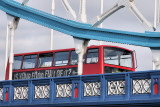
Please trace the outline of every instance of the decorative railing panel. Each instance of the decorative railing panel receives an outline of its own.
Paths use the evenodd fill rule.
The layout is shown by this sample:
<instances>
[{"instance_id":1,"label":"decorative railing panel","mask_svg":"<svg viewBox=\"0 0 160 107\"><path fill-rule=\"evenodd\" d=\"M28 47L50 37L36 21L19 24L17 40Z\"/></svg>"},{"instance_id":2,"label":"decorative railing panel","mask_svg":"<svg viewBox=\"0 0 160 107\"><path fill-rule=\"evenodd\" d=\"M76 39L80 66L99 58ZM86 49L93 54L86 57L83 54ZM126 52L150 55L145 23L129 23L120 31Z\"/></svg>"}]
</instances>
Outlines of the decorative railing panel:
<instances>
[{"instance_id":1,"label":"decorative railing panel","mask_svg":"<svg viewBox=\"0 0 160 107\"><path fill-rule=\"evenodd\" d=\"M28 99L28 87L24 86L25 87L14 87L14 100L24 100Z\"/></svg>"},{"instance_id":2,"label":"decorative railing panel","mask_svg":"<svg viewBox=\"0 0 160 107\"><path fill-rule=\"evenodd\" d=\"M144 80L140 79L142 80L136 79L138 80L133 80L133 86L132 93L135 94L147 94L151 93L151 79L142 79Z\"/></svg>"},{"instance_id":3,"label":"decorative railing panel","mask_svg":"<svg viewBox=\"0 0 160 107\"><path fill-rule=\"evenodd\" d=\"M28 105L34 104L34 105L47 104L51 105L56 106L59 104L64 104L69 103L70 105L73 104L85 104L89 102L103 102L110 103L119 102L115 104L117 104L123 102L125 105L126 101L129 104L133 102L135 103L135 98L136 100L136 104L139 100L141 104L144 101L151 101L149 100L155 101L159 100L160 103L160 90L159 92L160 86L159 84L160 80L160 71L151 71L149 72L131 72L121 73L105 74L78 76L66 77L54 78L56 77L50 78L38 79L6 81L0 82L0 106L11 106Z\"/></svg>"},{"instance_id":4,"label":"decorative railing panel","mask_svg":"<svg viewBox=\"0 0 160 107\"><path fill-rule=\"evenodd\" d=\"M84 96L100 96L100 94L101 82L86 82L88 83L84 83Z\"/></svg>"},{"instance_id":5,"label":"decorative railing panel","mask_svg":"<svg viewBox=\"0 0 160 107\"><path fill-rule=\"evenodd\" d=\"M3 88L0 88L0 101L3 101Z\"/></svg>"},{"instance_id":6,"label":"decorative railing panel","mask_svg":"<svg viewBox=\"0 0 160 107\"><path fill-rule=\"evenodd\" d=\"M38 85L40 86L35 86L35 93L34 98L36 99L49 98L50 94L50 85Z\"/></svg>"},{"instance_id":7,"label":"decorative railing panel","mask_svg":"<svg viewBox=\"0 0 160 107\"><path fill-rule=\"evenodd\" d=\"M121 95L125 94L125 81L108 81L108 93L106 94L111 95Z\"/></svg>"},{"instance_id":8,"label":"decorative railing panel","mask_svg":"<svg viewBox=\"0 0 160 107\"><path fill-rule=\"evenodd\" d=\"M56 97L58 98L71 97L72 95L72 84L57 84L56 87Z\"/></svg>"}]
</instances>

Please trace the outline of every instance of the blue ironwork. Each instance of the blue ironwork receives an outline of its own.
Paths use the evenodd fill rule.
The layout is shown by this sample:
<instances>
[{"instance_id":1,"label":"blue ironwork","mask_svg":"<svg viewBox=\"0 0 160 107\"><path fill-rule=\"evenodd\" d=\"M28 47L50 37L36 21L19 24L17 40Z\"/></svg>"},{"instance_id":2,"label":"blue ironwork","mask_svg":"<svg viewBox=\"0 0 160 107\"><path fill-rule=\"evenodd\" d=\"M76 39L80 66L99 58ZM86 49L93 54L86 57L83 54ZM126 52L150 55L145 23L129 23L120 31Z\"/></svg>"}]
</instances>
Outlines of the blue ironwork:
<instances>
[{"instance_id":1,"label":"blue ironwork","mask_svg":"<svg viewBox=\"0 0 160 107\"><path fill-rule=\"evenodd\" d=\"M151 79L144 79L142 80L133 80L133 84L132 82L133 86L133 90L132 93L135 94L144 94L151 93Z\"/></svg>"},{"instance_id":2,"label":"blue ironwork","mask_svg":"<svg viewBox=\"0 0 160 107\"><path fill-rule=\"evenodd\" d=\"M22 87L14 87L14 100L23 100L28 99L28 87L24 86Z\"/></svg>"},{"instance_id":3,"label":"blue ironwork","mask_svg":"<svg viewBox=\"0 0 160 107\"><path fill-rule=\"evenodd\" d=\"M47 107L52 105L55 106L65 106L69 104L70 106L100 105L112 105L121 104L128 105L132 105L137 104L135 105L150 104L160 104L160 87L159 83L160 79L160 71L149 71L147 72L137 72L115 73L108 74L92 75L76 76L66 77L56 77L50 78L34 79L24 80L2 81L0 83L0 106L22 106L27 105L29 106L42 105ZM154 90L159 90L157 95ZM158 84L158 88L156 89L155 84ZM75 93L79 95L75 98ZM78 89L78 93L75 92L76 89Z\"/></svg>"},{"instance_id":4,"label":"blue ironwork","mask_svg":"<svg viewBox=\"0 0 160 107\"><path fill-rule=\"evenodd\" d=\"M72 97L72 84L57 84L56 87L56 97L59 98Z\"/></svg>"},{"instance_id":5,"label":"blue ironwork","mask_svg":"<svg viewBox=\"0 0 160 107\"><path fill-rule=\"evenodd\" d=\"M35 85L35 89L34 94L35 92L34 98L36 99L49 98L50 92L50 86L48 85L37 85L36 87Z\"/></svg>"},{"instance_id":6,"label":"blue ironwork","mask_svg":"<svg viewBox=\"0 0 160 107\"><path fill-rule=\"evenodd\" d=\"M84 96L100 96L100 89L101 85L100 87L100 82L86 82L88 83L84 83Z\"/></svg>"},{"instance_id":7,"label":"blue ironwork","mask_svg":"<svg viewBox=\"0 0 160 107\"><path fill-rule=\"evenodd\" d=\"M118 81L108 81L108 92L107 90L108 94L109 95L120 95L125 94L125 81L120 81L122 80Z\"/></svg>"},{"instance_id":8,"label":"blue ironwork","mask_svg":"<svg viewBox=\"0 0 160 107\"><path fill-rule=\"evenodd\" d=\"M38 10L32 8L27 6L23 6L19 3L15 1L11 0L0 0L0 9L11 15L22 18L29 21L36 23L41 25L58 31L72 36L75 37L83 39L89 39L106 41L122 43L134 45L144 46L154 48L160 48L160 32L149 32L141 33L122 31L114 30L98 28L95 28L88 24L79 23L74 21L64 19Z\"/></svg>"}]
</instances>

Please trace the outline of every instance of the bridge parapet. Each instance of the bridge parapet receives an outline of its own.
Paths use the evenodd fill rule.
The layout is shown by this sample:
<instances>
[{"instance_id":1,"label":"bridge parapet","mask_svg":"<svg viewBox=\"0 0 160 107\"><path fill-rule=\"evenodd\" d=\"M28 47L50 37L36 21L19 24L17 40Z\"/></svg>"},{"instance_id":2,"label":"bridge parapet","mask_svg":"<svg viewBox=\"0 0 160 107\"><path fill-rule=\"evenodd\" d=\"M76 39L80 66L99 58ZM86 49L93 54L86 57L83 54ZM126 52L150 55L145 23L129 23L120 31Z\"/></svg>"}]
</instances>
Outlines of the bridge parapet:
<instances>
[{"instance_id":1,"label":"bridge parapet","mask_svg":"<svg viewBox=\"0 0 160 107\"><path fill-rule=\"evenodd\" d=\"M91 104L96 104L100 103L111 104L112 101L115 105L115 103L122 104L124 103L124 101L129 103L133 102L140 103L144 100L147 101L152 102L152 99L160 99L160 71L150 71L146 72L139 72L117 73L112 74L90 75L79 76L65 77L47 78L39 79L21 80L5 81L1 81L0 84L0 106L10 106L21 105L19 106L28 105L49 105L64 106L65 104L69 104L73 106L78 105L89 105L86 103L90 102L94 102Z\"/></svg>"}]
</instances>

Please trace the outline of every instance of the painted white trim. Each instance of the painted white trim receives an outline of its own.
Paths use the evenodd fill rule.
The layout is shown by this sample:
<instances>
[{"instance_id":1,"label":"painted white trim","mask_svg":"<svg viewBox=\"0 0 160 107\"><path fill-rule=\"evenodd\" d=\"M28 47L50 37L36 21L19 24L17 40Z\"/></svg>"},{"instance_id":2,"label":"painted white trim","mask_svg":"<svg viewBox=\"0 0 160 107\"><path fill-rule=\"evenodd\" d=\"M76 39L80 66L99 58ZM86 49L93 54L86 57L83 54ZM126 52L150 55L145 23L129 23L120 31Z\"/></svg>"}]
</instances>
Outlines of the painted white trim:
<instances>
[{"instance_id":1,"label":"painted white trim","mask_svg":"<svg viewBox=\"0 0 160 107\"><path fill-rule=\"evenodd\" d=\"M100 11L101 9L100 14L103 14L104 2L104 0L101 0L101 7ZM103 43L103 41L101 41L100 40L99 45L102 45ZM101 23L100 26L101 29L103 27L103 23Z\"/></svg>"},{"instance_id":2,"label":"painted white trim","mask_svg":"<svg viewBox=\"0 0 160 107\"><path fill-rule=\"evenodd\" d=\"M76 13L75 12L72 8L67 0L61 0L62 3L64 7L68 14L72 14L71 15L74 19L75 21L77 18Z\"/></svg>"},{"instance_id":3,"label":"painted white trim","mask_svg":"<svg viewBox=\"0 0 160 107\"><path fill-rule=\"evenodd\" d=\"M134 1L135 0L120 0L117 4L110 9L99 16L98 16L96 21L93 23L92 22L93 27L96 27L100 25L103 21L114 13L121 9L122 8L126 7L127 8L135 15L145 29L145 30L150 31L154 31L153 26L142 14L138 9L135 4Z\"/></svg>"},{"instance_id":4,"label":"painted white trim","mask_svg":"<svg viewBox=\"0 0 160 107\"><path fill-rule=\"evenodd\" d=\"M158 24L160 24L160 0L158 0Z\"/></svg>"},{"instance_id":5,"label":"painted white trim","mask_svg":"<svg viewBox=\"0 0 160 107\"><path fill-rule=\"evenodd\" d=\"M155 1L154 14L154 26L155 30L157 26L157 2L159 1L155 0Z\"/></svg>"},{"instance_id":6,"label":"painted white trim","mask_svg":"<svg viewBox=\"0 0 160 107\"><path fill-rule=\"evenodd\" d=\"M6 34L6 38L5 51L5 71L6 71L8 59L8 47L9 35L9 28L7 23L6 31L7 29Z\"/></svg>"},{"instance_id":7,"label":"painted white trim","mask_svg":"<svg viewBox=\"0 0 160 107\"><path fill-rule=\"evenodd\" d=\"M9 80L12 80L12 73L14 60L14 55L13 51L14 47L14 38L15 28L13 28L15 27L11 28L11 42L10 47L11 47L10 51L10 55L9 62L10 62L9 69Z\"/></svg>"},{"instance_id":8,"label":"painted white trim","mask_svg":"<svg viewBox=\"0 0 160 107\"><path fill-rule=\"evenodd\" d=\"M51 28L51 32L50 45L50 50L53 50L53 34L54 30L52 29ZM55 0L52 0L52 4L51 13L53 16L55 13Z\"/></svg>"},{"instance_id":9,"label":"painted white trim","mask_svg":"<svg viewBox=\"0 0 160 107\"><path fill-rule=\"evenodd\" d=\"M79 13L79 17L81 22L86 23L87 21L86 8L86 0L80 0L80 6Z\"/></svg>"}]
</instances>

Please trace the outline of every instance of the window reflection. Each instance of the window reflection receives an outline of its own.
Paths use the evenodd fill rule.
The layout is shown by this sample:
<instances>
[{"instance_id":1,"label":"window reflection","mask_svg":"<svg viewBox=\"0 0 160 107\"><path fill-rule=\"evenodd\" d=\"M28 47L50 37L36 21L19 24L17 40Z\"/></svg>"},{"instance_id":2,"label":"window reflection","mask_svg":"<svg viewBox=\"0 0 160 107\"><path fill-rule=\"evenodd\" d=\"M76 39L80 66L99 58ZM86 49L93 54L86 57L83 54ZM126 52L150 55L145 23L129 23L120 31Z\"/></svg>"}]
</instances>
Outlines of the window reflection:
<instances>
[{"instance_id":1,"label":"window reflection","mask_svg":"<svg viewBox=\"0 0 160 107\"><path fill-rule=\"evenodd\" d=\"M54 56L54 61L53 66L66 66L68 63L69 55L69 51L65 52L56 52Z\"/></svg>"},{"instance_id":2,"label":"window reflection","mask_svg":"<svg viewBox=\"0 0 160 107\"><path fill-rule=\"evenodd\" d=\"M29 69L37 67L36 66L37 59L37 55L28 55L24 56L22 69Z\"/></svg>"},{"instance_id":3,"label":"window reflection","mask_svg":"<svg viewBox=\"0 0 160 107\"><path fill-rule=\"evenodd\" d=\"M38 68L45 67L51 67L52 63L53 55L53 53L42 53L44 54L39 54L38 64Z\"/></svg>"},{"instance_id":4,"label":"window reflection","mask_svg":"<svg viewBox=\"0 0 160 107\"><path fill-rule=\"evenodd\" d=\"M104 48L104 62L107 64L111 64L121 66L128 67L132 68L133 67L132 54L131 52L126 50L112 47L106 47L108 48Z\"/></svg>"},{"instance_id":5,"label":"window reflection","mask_svg":"<svg viewBox=\"0 0 160 107\"><path fill-rule=\"evenodd\" d=\"M77 55L75 51L72 51L71 54L70 61L70 65L77 65L78 63L78 53Z\"/></svg>"},{"instance_id":6,"label":"window reflection","mask_svg":"<svg viewBox=\"0 0 160 107\"><path fill-rule=\"evenodd\" d=\"M97 63L98 61L98 51L99 53L98 49L89 49L87 53L87 58L86 63Z\"/></svg>"},{"instance_id":7,"label":"window reflection","mask_svg":"<svg viewBox=\"0 0 160 107\"><path fill-rule=\"evenodd\" d=\"M74 51L71 52L70 61L70 65L77 65L78 63L78 54ZM85 59L85 54L83 57L83 63Z\"/></svg>"},{"instance_id":8,"label":"window reflection","mask_svg":"<svg viewBox=\"0 0 160 107\"><path fill-rule=\"evenodd\" d=\"M16 56L14 57L13 70L19 70L21 67L22 60L22 56Z\"/></svg>"}]
</instances>

